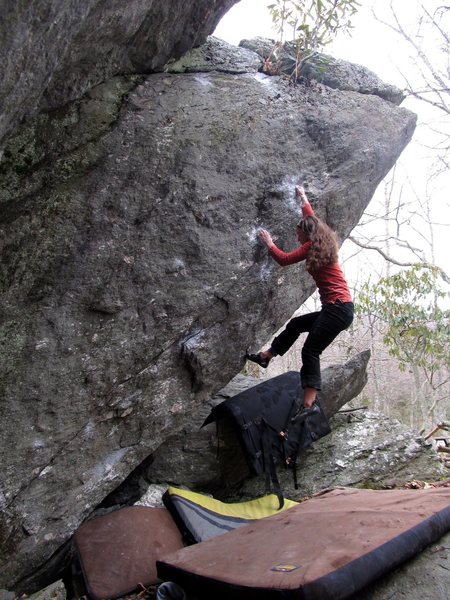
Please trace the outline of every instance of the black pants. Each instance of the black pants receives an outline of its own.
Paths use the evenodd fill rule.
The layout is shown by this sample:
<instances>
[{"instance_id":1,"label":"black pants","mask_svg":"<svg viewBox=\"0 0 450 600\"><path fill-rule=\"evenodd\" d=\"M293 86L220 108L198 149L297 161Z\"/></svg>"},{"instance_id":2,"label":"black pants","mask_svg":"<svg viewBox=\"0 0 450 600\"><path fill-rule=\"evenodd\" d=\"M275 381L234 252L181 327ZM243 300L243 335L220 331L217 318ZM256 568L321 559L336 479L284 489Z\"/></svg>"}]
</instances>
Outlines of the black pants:
<instances>
[{"instance_id":1,"label":"black pants","mask_svg":"<svg viewBox=\"0 0 450 600\"><path fill-rule=\"evenodd\" d=\"M334 304L324 305L320 311L307 314L291 319L284 330L272 341L271 348L276 354L283 355L294 343L303 332L309 332L302 350L302 358L301 379L303 388L308 387L321 390L320 355L341 332L349 327L353 321L354 307L352 302L343 303L338 301Z\"/></svg>"}]
</instances>

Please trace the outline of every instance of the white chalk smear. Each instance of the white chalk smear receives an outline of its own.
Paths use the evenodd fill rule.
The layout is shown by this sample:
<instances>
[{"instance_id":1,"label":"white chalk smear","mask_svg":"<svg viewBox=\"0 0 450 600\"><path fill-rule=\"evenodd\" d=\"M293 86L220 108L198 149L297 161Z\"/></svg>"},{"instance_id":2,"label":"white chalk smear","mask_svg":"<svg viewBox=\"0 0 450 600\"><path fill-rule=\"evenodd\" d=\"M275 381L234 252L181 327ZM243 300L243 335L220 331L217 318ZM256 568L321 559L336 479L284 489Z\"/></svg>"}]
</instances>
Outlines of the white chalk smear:
<instances>
[{"instance_id":1,"label":"white chalk smear","mask_svg":"<svg viewBox=\"0 0 450 600\"><path fill-rule=\"evenodd\" d=\"M256 243L259 243L258 237L257 237L259 232L264 228L260 226L256 226L258 227L253 227L250 232L247 232L246 235L249 241L252 245Z\"/></svg>"},{"instance_id":2,"label":"white chalk smear","mask_svg":"<svg viewBox=\"0 0 450 600\"><path fill-rule=\"evenodd\" d=\"M267 282L269 280L271 273L273 269L273 265L269 262L265 262L261 267L260 272L260 278L263 282Z\"/></svg>"},{"instance_id":3,"label":"white chalk smear","mask_svg":"<svg viewBox=\"0 0 450 600\"><path fill-rule=\"evenodd\" d=\"M284 200L286 205L288 209L298 214L300 210L299 207L299 203L295 195L295 187L298 185L303 185L303 178L301 173L296 174L298 175L285 176L279 185L278 189L283 195Z\"/></svg>"},{"instance_id":4,"label":"white chalk smear","mask_svg":"<svg viewBox=\"0 0 450 600\"><path fill-rule=\"evenodd\" d=\"M248 239L250 244L254 245L257 244L263 246L265 245L259 241L258 236L258 235L261 230L267 230L269 229L263 226L255 226L257 227L253 227L251 231L246 233L246 235ZM274 242L278 239L278 236L271 234Z\"/></svg>"}]
</instances>

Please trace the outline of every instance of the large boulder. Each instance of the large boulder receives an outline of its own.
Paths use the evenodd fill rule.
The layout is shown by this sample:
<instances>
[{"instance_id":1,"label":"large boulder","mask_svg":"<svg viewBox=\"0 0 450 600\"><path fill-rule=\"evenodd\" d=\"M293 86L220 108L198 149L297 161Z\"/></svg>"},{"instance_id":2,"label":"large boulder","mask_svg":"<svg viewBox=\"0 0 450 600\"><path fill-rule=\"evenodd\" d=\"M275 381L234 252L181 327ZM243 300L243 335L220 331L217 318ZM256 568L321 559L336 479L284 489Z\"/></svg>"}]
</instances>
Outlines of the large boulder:
<instances>
[{"instance_id":1,"label":"large boulder","mask_svg":"<svg viewBox=\"0 0 450 600\"><path fill-rule=\"evenodd\" d=\"M313 283L301 265L282 271L255 241L256 226L268 227L283 248L294 248L297 211L293 194L294 184L306 181L315 209L345 238L357 222L377 186L410 139L415 125L415 115L376 96L321 87L290 86L284 79L252 73L236 75L214 71L206 73L136 75L115 77L90 90L82 99L31 118L6 143L1 163L0 393L2 421L0 452L3 471L0 494L1 565L0 585L26 591L36 586L43 570L86 516L165 440L182 428L186 418L241 370L245 348L265 342L313 291ZM50 57L56 50L50 43L46 49Z\"/></svg>"},{"instance_id":2,"label":"large boulder","mask_svg":"<svg viewBox=\"0 0 450 600\"><path fill-rule=\"evenodd\" d=\"M169 59L178 58L189 49L202 43L214 29L220 19L238 0L216 0L213 4L208 0L127 0L125 9L123 0L85 0L78 2L71 0L41 0L37 2L2 0L2 13L0 21L0 63L2 67L0 79L0 140L14 129L21 120L43 109L55 108L79 97L90 88L115 75L161 70Z\"/></svg>"}]
</instances>

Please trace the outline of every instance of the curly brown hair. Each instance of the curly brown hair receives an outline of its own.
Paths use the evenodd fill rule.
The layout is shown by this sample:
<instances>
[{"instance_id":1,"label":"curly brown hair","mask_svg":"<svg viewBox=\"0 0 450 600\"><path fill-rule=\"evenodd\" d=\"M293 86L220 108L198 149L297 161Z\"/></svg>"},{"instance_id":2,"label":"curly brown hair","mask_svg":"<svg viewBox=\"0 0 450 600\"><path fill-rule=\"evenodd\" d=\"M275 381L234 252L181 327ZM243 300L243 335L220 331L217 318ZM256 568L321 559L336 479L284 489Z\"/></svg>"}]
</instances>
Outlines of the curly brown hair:
<instances>
[{"instance_id":1,"label":"curly brown hair","mask_svg":"<svg viewBox=\"0 0 450 600\"><path fill-rule=\"evenodd\" d=\"M338 259L338 251L339 247L336 233L324 222L314 216L307 216L298 223L297 227L304 232L309 241L311 241L311 248L306 259L306 268L310 271L316 271L322 267L335 263Z\"/></svg>"}]
</instances>

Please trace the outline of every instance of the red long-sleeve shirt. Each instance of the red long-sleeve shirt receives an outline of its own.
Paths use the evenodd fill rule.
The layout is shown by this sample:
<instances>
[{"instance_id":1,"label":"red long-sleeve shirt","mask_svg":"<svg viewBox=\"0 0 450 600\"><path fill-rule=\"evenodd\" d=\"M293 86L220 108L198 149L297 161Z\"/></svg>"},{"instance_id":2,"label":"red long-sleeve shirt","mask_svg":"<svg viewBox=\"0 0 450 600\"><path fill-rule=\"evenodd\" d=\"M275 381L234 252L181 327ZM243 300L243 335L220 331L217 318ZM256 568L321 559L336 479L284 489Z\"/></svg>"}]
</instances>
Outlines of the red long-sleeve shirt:
<instances>
[{"instance_id":1,"label":"red long-sleeve shirt","mask_svg":"<svg viewBox=\"0 0 450 600\"><path fill-rule=\"evenodd\" d=\"M345 279L339 264L336 262L329 265L322 267L316 271L307 270L313 278L318 288L322 305L335 303L336 301L347 302L352 302L352 298ZM286 253L274 245L269 248L269 252L276 262L282 266L290 265L305 260L311 248L311 242L308 241L292 252ZM307 216L315 216L312 208L310 204L306 203L303 208L303 219Z\"/></svg>"}]
</instances>

